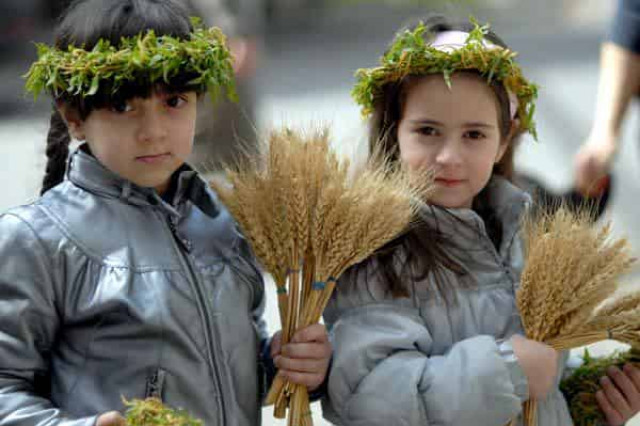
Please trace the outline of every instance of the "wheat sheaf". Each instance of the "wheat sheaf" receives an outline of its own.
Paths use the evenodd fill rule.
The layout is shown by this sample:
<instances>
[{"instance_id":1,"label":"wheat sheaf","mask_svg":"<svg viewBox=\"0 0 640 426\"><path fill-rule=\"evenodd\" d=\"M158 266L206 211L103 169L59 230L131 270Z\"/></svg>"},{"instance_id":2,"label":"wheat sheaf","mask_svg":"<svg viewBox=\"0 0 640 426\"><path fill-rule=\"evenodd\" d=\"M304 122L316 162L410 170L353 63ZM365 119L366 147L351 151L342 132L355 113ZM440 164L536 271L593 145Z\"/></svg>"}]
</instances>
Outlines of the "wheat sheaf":
<instances>
[{"instance_id":1,"label":"wheat sheaf","mask_svg":"<svg viewBox=\"0 0 640 426\"><path fill-rule=\"evenodd\" d=\"M374 251L402 233L413 220L416 210L415 198L423 199L428 195L432 182L429 173L413 174L393 166L381 156L376 156L360 167L354 167L347 159L341 159L331 148L327 127L308 130L279 129L271 132L260 155L225 169L227 184L211 183L214 189L235 218L264 269L273 276L276 285L282 329L282 341L285 345L296 331L319 321L341 274L349 267L369 257ZM306 387L292 384L277 376L266 399L266 405L275 404L274 416L281 418L288 416L288 425L312 425Z\"/></svg>"},{"instance_id":2,"label":"wheat sheaf","mask_svg":"<svg viewBox=\"0 0 640 426\"><path fill-rule=\"evenodd\" d=\"M636 347L640 347L640 293L636 292L623 297L615 297L621 276L627 272L634 262L627 239L612 239L610 224L599 228L592 223L592 213L588 208L571 209L561 205L557 210L531 215L524 219L523 232L525 243L525 264L517 297L517 304L527 337L547 344L558 350L569 350L608 339L612 339ZM537 425L537 403L531 399L523 406L523 423L528 426Z\"/></svg>"}]
</instances>

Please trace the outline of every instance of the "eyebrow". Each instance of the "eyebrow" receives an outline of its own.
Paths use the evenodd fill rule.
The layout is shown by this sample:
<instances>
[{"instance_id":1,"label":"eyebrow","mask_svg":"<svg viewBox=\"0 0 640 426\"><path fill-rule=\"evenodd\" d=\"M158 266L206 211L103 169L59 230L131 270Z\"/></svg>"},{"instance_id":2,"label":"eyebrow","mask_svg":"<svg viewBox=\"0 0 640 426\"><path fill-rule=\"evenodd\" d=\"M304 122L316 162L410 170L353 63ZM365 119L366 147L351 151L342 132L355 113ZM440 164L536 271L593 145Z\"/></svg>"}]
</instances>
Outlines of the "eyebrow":
<instances>
[{"instance_id":1,"label":"eyebrow","mask_svg":"<svg viewBox=\"0 0 640 426\"><path fill-rule=\"evenodd\" d=\"M159 89L155 92L159 95L164 96L174 96L189 92L185 89L184 91L171 88L162 88L164 89Z\"/></svg>"},{"instance_id":2,"label":"eyebrow","mask_svg":"<svg viewBox=\"0 0 640 426\"><path fill-rule=\"evenodd\" d=\"M165 84L158 84L152 89L156 93L160 95L173 96L178 95L192 91L192 89L185 87L177 87L169 86Z\"/></svg>"},{"instance_id":3,"label":"eyebrow","mask_svg":"<svg viewBox=\"0 0 640 426\"><path fill-rule=\"evenodd\" d=\"M410 120L410 123L414 125L432 125L444 127L444 124L436 120L426 119L416 119L414 120ZM483 122L466 122L468 123L463 123L462 127L467 128L483 128L492 129L497 126Z\"/></svg>"}]
</instances>

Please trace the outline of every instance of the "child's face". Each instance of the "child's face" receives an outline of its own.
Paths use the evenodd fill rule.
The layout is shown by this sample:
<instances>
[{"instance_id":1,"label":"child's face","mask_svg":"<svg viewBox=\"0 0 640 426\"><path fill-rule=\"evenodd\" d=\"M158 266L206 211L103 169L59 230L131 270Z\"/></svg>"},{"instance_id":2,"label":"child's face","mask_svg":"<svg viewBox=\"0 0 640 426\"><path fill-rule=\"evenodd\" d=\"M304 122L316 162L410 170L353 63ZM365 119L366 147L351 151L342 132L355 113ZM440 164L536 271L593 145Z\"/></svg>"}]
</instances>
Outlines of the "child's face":
<instances>
[{"instance_id":1,"label":"child's face","mask_svg":"<svg viewBox=\"0 0 640 426\"><path fill-rule=\"evenodd\" d=\"M195 92L167 93L156 91L148 99L136 98L110 108L98 109L91 112L85 121L81 122L76 130L87 142L93 154L101 163L112 171L142 187L153 187L161 194L167 189L171 176L185 161L191 152L195 129L197 96Z\"/></svg>"},{"instance_id":2,"label":"child's face","mask_svg":"<svg viewBox=\"0 0 640 426\"><path fill-rule=\"evenodd\" d=\"M492 90L481 77L472 74L458 73L452 76L452 88L448 89L442 75L430 75L420 79L408 90L398 130L398 138L401 160L411 168L432 168L435 173L435 191L429 200L434 204L449 208L470 208L474 197L483 189L490 179L494 164L499 161L508 145L501 142L498 119L498 101Z\"/></svg>"}]
</instances>

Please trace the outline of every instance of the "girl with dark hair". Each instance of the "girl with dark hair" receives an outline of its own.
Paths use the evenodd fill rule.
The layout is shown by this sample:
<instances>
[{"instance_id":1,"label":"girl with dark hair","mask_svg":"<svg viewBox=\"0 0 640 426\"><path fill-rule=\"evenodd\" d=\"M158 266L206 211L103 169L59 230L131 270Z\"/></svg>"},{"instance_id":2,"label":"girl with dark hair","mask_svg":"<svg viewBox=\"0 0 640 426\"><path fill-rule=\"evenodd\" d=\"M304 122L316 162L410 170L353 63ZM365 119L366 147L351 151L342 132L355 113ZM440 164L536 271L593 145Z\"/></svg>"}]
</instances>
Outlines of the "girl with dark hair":
<instances>
[{"instance_id":1,"label":"girl with dark hair","mask_svg":"<svg viewBox=\"0 0 640 426\"><path fill-rule=\"evenodd\" d=\"M522 403L531 398L538 401L538 425L561 426L574 424L558 386L565 358L550 347L523 337L523 329L514 299L523 265L520 218L530 203L529 197L510 182L513 176L513 151L522 132L535 133L532 110L537 88L526 80L506 45L485 26L452 24L441 17L434 17L398 34L378 67L359 71L353 95L370 117L370 154L384 153L392 161L416 169L431 169L435 175L434 192L420 205L418 223L396 241L344 274L324 315L335 348L328 384L328 396L323 405L325 417L339 425L504 425L520 417ZM640 395L634 386L623 386L621 392L607 384L605 394L626 420L635 412L627 409ZM640 385L640 371L633 369L631 374L616 373L611 380Z\"/></svg>"},{"instance_id":2,"label":"girl with dark hair","mask_svg":"<svg viewBox=\"0 0 640 426\"><path fill-rule=\"evenodd\" d=\"M41 197L30 205L14 208L0 217L0 425L123 425L123 399L154 397L175 408L182 408L207 425L259 425L261 398L276 372L314 391L323 383L331 351L324 328L316 325L302 330L282 349L277 338L268 340L262 314L264 303L263 277L247 244L214 192L185 162L192 149L198 95L208 91L214 94L225 89L233 97L231 58L219 30L202 28L188 18L179 0L76 0L58 27L55 47L39 46L39 58L28 73L27 88L37 94L43 90L53 95L55 103L47 145L48 162ZM69 156L70 137L84 142Z\"/></svg>"}]
</instances>

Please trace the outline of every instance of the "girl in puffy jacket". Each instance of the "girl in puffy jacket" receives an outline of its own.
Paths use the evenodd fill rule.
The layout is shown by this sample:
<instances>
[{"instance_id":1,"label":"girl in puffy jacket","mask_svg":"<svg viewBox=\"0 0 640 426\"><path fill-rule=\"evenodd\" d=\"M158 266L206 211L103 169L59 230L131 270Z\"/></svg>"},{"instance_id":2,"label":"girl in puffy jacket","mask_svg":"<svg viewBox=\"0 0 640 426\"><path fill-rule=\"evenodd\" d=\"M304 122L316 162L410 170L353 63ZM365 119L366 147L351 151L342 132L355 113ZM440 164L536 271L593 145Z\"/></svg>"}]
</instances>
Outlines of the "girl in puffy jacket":
<instances>
[{"instance_id":1,"label":"girl in puffy jacket","mask_svg":"<svg viewBox=\"0 0 640 426\"><path fill-rule=\"evenodd\" d=\"M531 397L538 401L538 425L565 426L573 423L558 384L565 357L546 345L525 338L515 301L523 260L519 221L531 199L509 181L513 172L513 152L520 134L535 131L532 116L536 87L527 81L501 39L478 24L454 26L441 17L434 17L413 28L399 33L377 68L359 71L354 96L370 119L370 152L381 152L413 169L428 168L435 172L435 191L419 209L419 223L402 237L342 276L325 315L335 349L323 414L333 423L347 425L394 425L501 426L520 416L522 403ZM611 424L620 425L640 409L640 371L629 366L624 371L616 370L603 380L603 390L596 395Z\"/></svg>"}]
</instances>

